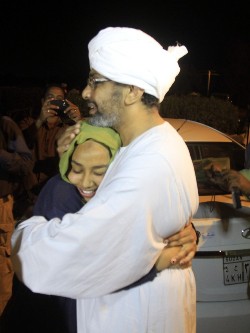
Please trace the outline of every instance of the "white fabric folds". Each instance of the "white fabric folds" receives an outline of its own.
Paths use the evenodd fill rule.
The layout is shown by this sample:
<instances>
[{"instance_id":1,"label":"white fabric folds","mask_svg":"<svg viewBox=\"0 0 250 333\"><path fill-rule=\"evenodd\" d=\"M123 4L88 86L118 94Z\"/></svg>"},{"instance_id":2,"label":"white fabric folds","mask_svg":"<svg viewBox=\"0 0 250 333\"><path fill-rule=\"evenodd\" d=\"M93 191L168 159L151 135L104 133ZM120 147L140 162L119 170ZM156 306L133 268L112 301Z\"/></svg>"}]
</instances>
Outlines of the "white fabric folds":
<instances>
[{"instance_id":1,"label":"white fabric folds","mask_svg":"<svg viewBox=\"0 0 250 333\"><path fill-rule=\"evenodd\" d=\"M161 103L165 95L171 87L180 71L178 60L188 52L185 46L170 46L167 51L153 38L142 31L137 29L122 27L109 27L102 30L90 41L88 46L89 52L90 67L111 80L116 82L138 86L146 91L145 92L158 98Z\"/></svg>"}]
</instances>

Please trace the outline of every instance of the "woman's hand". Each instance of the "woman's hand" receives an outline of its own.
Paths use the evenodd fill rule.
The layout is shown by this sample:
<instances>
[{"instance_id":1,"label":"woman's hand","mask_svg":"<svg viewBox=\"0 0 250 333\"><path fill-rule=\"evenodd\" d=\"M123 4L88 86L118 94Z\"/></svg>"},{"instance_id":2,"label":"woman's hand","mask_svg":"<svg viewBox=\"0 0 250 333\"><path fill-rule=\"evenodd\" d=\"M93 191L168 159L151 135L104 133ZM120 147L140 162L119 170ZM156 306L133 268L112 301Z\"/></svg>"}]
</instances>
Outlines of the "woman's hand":
<instances>
[{"instance_id":1,"label":"woman's hand","mask_svg":"<svg viewBox=\"0 0 250 333\"><path fill-rule=\"evenodd\" d=\"M180 246L180 249L177 255L172 257L171 259L171 263L174 264L178 263L182 266L190 266L197 250L197 234L194 228L190 222L186 227L179 232L172 236L168 238L168 243L167 247L171 247Z\"/></svg>"},{"instance_id":2,"label":"woman's hand","mask_svg":"<svg viewBox=\"0 0 250 333\"><path fill-rule=\"evenodd\" d=\"M162 270L169 267L169 268L179 266L177 267L185 268L191 266L193 259L197 250L197 236L196 232L191 223L189 223L186 227L179 232L173 235L164 241L168 244L166 246L163 250L155 265L158 271Z\"/></svg>"}]
</instances>

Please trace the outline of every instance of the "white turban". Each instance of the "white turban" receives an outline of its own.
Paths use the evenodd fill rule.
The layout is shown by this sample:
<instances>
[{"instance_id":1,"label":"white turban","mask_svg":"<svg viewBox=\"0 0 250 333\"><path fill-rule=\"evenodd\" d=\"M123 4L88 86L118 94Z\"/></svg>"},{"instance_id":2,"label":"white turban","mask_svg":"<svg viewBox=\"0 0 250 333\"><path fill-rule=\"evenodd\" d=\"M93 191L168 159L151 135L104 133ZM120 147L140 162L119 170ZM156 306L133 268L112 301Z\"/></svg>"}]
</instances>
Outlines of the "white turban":
<instances>
[{"instance_id":1,"label":"white turban","mask_svg":"<svg viewBox=\"0 0 250 333\"><path fill-rule=\"evenodd\" d=\"M179 74L180 68L177 61L188 52L185 46L171 46L166 50L155 40L150 36L140 30L123 27L109 27L102 30L90 41L88 46L89 50L89 55L90 67L111 80L120 83L134 85L142 89L147 93L157 97L161 102L175 80L175 77Z\"/></svg>"}]
</instances>

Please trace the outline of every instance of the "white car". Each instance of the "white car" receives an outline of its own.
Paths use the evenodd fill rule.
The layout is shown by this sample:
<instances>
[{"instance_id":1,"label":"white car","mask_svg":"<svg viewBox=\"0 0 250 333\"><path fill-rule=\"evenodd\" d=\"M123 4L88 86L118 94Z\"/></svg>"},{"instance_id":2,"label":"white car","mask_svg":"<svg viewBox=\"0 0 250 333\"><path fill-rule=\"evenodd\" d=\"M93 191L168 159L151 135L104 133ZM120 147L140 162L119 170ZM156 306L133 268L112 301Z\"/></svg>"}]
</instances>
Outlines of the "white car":
<instances>
[{"instance_id":1,"label":"white car","mask_svg":"<svg viewBox=\"0 0 250 333\"><path fill-rule=\"evenodd\" d=\"M199 191L200 205L194 220L195 227L200 231L201 235L197 253L193 263L193 269L195 274L197 287L197 333L250 333L250 202L241 196L241 202L233 200L231 193L225 193L218 186L212 185L208 180L204 168L211 161L215 161L224 167L239 170L244 169L245 147L241 145L223 133L206 125L191 120L166 118L169 123L178 131L185 141L189 149L194 164ZM237 208L240 203L242 208Z\"/></svg>"}]
</instances>

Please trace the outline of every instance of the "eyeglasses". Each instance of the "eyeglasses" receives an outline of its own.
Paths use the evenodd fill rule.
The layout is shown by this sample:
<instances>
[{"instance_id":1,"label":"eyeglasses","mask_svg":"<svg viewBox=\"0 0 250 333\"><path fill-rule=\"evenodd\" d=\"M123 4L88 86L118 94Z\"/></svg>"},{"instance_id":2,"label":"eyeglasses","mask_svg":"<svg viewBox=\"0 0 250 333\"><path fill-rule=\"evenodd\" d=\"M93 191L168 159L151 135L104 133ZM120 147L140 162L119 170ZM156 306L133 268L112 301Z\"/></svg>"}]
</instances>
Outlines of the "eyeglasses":
<instances>
[{"instance_id":1,"label":"eyeglasses","mask_svg":"<svg viewBox=\"0 0 250 333\"><path fill-rule=\"evenodd\" d=\"M87 85L90 86L91 89L95 89L98 83L101 83L110 81L112 81L106 78L97 78L89 77L87 81Z\"/></svg>"}]
</instances>

